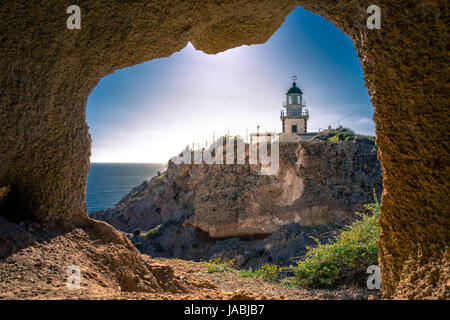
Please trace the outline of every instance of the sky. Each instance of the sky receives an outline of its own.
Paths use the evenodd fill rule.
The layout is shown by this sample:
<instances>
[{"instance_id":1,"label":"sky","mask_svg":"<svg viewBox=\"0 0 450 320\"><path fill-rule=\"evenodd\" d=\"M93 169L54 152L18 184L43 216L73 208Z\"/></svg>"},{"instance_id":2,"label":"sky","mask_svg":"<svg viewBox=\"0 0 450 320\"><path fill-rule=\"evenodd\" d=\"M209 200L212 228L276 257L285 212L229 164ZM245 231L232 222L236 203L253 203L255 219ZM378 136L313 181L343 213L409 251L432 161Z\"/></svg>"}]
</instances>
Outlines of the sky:
<instances>
[{"instance_id":1,"label":"sky","mask_svg":"<svg viewBox=\"0 0 450 320\"><path fill-rule=\"evenodd\" d=\"M245 137L246 133L256 132L256 125L260 124L260 132L281 132L280 112L286 91L291 87L293 73L297 75L297 84L302 90L309 114L308 131L312 131L342 125L362 134L375 135L375 126L372 118L373 110L363 78L362 70L351 40L330 22L298 6L288 17L276 33L264 44L237 47L215 55L208 55L195 49L190 43L182 50L166 58L158 59L116 71L102 79L89 97L87 105L87 119L93 142L91 162L163 163L189 145L204 146L205 142L226 133Z\"/></svg>"}]
</instances>

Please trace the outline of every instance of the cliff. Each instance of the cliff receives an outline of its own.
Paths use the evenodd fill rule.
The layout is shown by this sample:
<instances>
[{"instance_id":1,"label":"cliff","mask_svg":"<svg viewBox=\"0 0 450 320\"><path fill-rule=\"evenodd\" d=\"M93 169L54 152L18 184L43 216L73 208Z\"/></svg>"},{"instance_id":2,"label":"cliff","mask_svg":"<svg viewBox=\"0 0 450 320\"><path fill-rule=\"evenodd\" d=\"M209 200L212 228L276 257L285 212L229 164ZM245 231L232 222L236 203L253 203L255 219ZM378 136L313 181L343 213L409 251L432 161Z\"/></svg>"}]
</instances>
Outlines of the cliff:
<instances>
[{"instance_id":1,"label":"cliff","mask_svg":"<svg viewBox=\"0 0 450 320\"><path fill-rule=\"evenodd\" d=\"M315 226L327 224L341 225L352 221L355 217L354 212L362 209L363 205L372 201L374 187L380 195L381 187L381 171L374 143L367 139L356 139L355 142L325 142L305 141L294 144L280 144L280 166L277 174L269 176L260 175L258 165L190 165L169 163L168 169L162 174L136 187L113 208L91 214L91 217L105 221L122 231L130 232L137 228L149 230L175 217L182 217L185 226L191 226L206 233L213 238L243 237L272 234L280 230L283 226L293 223L297 223L302 226Z\"/></svg>"}]
</instances>

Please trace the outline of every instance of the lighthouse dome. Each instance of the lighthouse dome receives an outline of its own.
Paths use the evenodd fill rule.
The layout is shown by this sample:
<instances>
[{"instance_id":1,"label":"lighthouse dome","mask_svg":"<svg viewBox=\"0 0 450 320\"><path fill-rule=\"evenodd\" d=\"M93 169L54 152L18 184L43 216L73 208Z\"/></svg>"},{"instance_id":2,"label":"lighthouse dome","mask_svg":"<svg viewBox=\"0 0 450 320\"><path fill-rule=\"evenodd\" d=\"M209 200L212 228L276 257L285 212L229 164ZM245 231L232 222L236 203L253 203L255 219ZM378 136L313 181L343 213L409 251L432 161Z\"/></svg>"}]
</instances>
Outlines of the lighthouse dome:
<instances>
[{"instance_id":1,"label":"lighthouse dome","mask_svg":"<svg viewBox=\"0 0 450 320\"><path fill-rule=\"evenodd\" d=\"M287 91L287 94L303 94L303 93L300 88L299 89L296 85L296 82L293 82L293 84L291 88Z\"/></svg>"}]
</instances>

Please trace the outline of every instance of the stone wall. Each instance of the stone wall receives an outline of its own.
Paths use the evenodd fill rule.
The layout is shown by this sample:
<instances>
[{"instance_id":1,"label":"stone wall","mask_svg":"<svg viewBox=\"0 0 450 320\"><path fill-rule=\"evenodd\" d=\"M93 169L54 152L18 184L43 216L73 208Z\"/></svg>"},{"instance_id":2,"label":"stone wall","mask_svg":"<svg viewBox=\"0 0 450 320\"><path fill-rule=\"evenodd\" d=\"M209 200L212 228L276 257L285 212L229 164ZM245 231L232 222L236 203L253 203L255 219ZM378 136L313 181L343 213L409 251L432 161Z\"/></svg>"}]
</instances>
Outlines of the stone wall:
<instances>
[{"instance_id":1,"label":"stone wall","mask_svg":"<svg viewBox=\"0 0 450 320\"><path fill-rule=\"evenodd\" d=\"M85 107L88 96L100 79L115 70L160 57L165 57L181 49L190 41L198 49L208 53L216 53L239 45L263 43L275 32L289 12L299 4L331 21L352 39L359 58L374 109L379 155L383 170L384 186L381 213L380 261L384 296L389 297L423 298L448 296L449 266L449 240L450 214L448 208L449 181L449 127L447 53L448 0L403 1L376 1L382 9L382 26L380 30L366 29L367 8L373 1L283 0L245 1L241 0L219 1L154 1L112 2L108 0L82 1L82 30L68 30L65 26L67 6L72 3L49 1L6 0L1 2L0 101L0 187L8 185L15 194L9 208L15 208L17 216L28 216L43 220L67 219L76 215L86 216L85 192L91 142L85 117Z\"/></svg>"}]
</instances>

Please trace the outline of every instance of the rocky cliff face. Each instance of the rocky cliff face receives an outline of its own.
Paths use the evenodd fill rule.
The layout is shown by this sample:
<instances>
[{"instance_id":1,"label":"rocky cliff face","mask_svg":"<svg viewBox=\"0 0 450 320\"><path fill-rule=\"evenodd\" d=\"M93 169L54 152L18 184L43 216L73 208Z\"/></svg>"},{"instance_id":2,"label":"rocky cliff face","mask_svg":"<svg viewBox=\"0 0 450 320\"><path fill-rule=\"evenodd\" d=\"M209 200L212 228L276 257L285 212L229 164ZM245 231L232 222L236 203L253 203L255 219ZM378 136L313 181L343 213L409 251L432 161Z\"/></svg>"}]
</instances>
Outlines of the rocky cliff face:
<instances>
[{"instance_id":1,"label":"rocky cliff face","mask_svg":"<svg viewBox=\"0 0 450 320\"><path fill-rule=\"evenodd\" d=\"M374 143L366 139L360 139L355 142L304 142L280 145L280 167L277 175L265 176L259 174L259 168L255 165L176 165L170 162L166 172L135 188L113 208L92 214L93 218L104 220L121 230L130 232L136 228L148 230L161 224L176 216L183 216L185 226L189 225L206 233L213 238L241 237L259 235L267 235L279 231L282 226L295 222L303 226L313 226L327 224L345 224L356 218L354 212L362 209L363 205L372 201L374 188L381 194L381 172Z\"/></svg>"},{"instance_id":2,"label":"rocky cliff face","mask_svg":"<svg viewBox=\"0 0 450 320\"><path fill-rule=\"evenodd\" d=\"M183 215L174 217L148 232L135 232L127 235L130 240L140 251L153 257L174 258L192 261L208 261L212 259L220 258L224 261L233 261L233 265L238 268L247 268L257 269L266 263L270 263L286 267L294 265L305 256L308 246L315 246L317 238L321 243L325 243L338 234L338 229L343 227L335 224L329 224L317 226L301 226L297 223L292 223L283 226L276 232L270 235L258 235L243 237L237 237L221 239L215 239L195 228L184 224L185 219Z\"/></svg>"}]
</instances>

